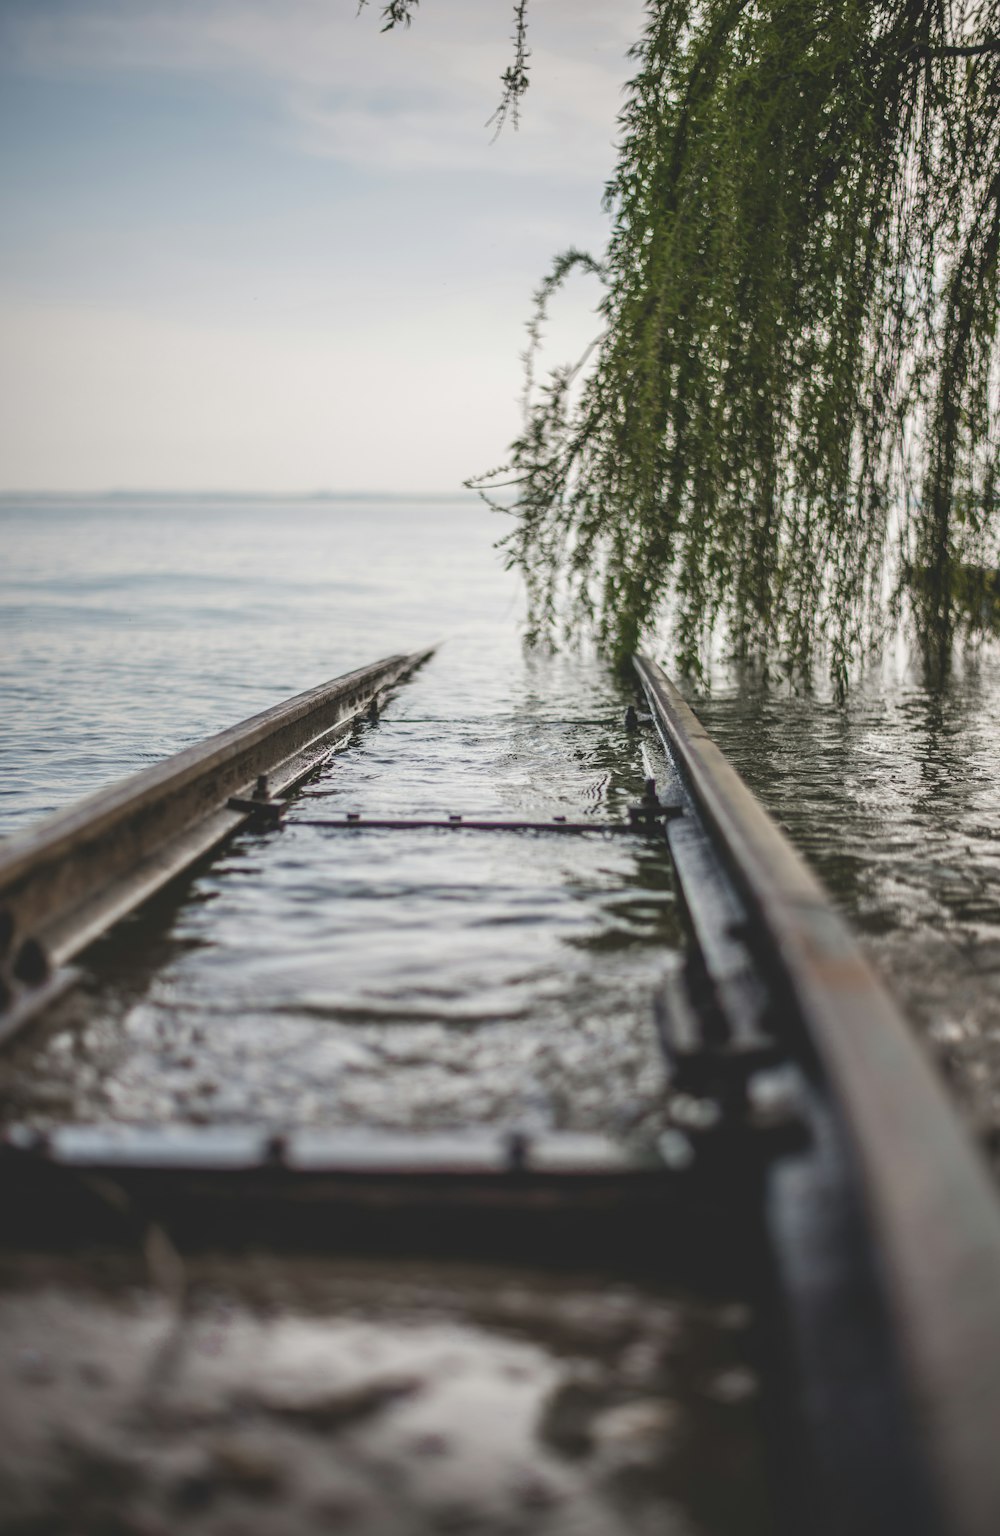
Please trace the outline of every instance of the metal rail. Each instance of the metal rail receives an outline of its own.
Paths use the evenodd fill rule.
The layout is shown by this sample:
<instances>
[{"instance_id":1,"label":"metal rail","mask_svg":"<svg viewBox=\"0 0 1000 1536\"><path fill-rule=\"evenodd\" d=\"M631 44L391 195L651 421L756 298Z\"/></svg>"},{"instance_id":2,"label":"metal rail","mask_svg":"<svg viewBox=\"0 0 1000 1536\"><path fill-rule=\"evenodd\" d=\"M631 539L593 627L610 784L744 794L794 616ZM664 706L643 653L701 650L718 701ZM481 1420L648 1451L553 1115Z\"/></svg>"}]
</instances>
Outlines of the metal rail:
<instances>
[{"instance_id":1,"label":"metal rail","mask_svg":"<svg viewBox=\"0 0 1000 1536\"><path fill-rule=\"evenodd\" d=\"M443 817L368 817L354 812L335 818L296 817L295 825L330 831L403 830L432 830L490 832L524 832L571 835L601 834L608 835L644 835L661 829L637 817L627 822L605 820L571 821L564 817L555 817L545 820L477 818L463 813L456 813Z\"/></svg>"},{"instance_id":2,"label":"metal rail","mask_svg":"<svg viewBox=\"0 0 1000 1536\"><path fill-rule=\"evenodd\" d=\"M747 1207L731 1189L724 1208L713 1204L696 1170L670 1172L654 1157L637 1157L603 1136L552 1132L528 1136L494 1128L407 1134L374 1130L307 1130L278 1134L253 1126L209 1127L64 1126L45 1137L13 1128L0 1139L0 1225L4 1246L34 1252L104 1244L142 1247L151 1228L166 1233L181 1252L271 1246L287 1251L388 1253L511 1262L605 1265L610 1252L621 1271L674 1275L688 1285L710 1285L715 1275L735 1272Z\"/></svg>"},{"instance_id":3,"label":"metal rail","mask_svg":"<svg viewBox=\"0 0 1000 1536\"><path fill-rule=\"evenodd\" d=\"M0 843L0 1040L10 1036L76 978L65 963L121 918L244 825L281 805L276 799L324 764L334 746L367 713L376 712L387 693L433 653L429 650L380 660L294 697L74 805Z\"/></svg>"},{"instance_id":4,"label":"metal rail","mask_svg":"<svg viewBox=\"0 0 1000 1536\"><path fill-rule=\"evenodd\" d=\"M652 781L627 822L508 821L463 816L302 819L332 830L437 828L463 831L636 832L666 840L693 940L688 958L668 972L654 1008L672 1078L669 1130L638 1161L602 1139L488 1132L439 1137L221 1129L64 1127L42 1138L12 1128L0 1140L0 1225L10 1241L56 1229L85 1236L128 1211L193 1242L244 1239L427 1248L440 1238L467 1253L624 1254L630 1244L662 1272L686 1249L714 1255L714 1273L755 1272L767 1328L783 1459L775 1483L792 1488L785 1528L812 1536L993 1536L1000 1524L1000 1202L912 1035L813 876L725 759L660 668L642 656L635 663L651 714L628 713L626 729L653 724L666 754L659 795ZM352 725L430 652L385 661L291 700L0 845L0 951L7 953L0 1002L0 1036L57 994L68 973L51 969L240 826L276 824L285 807L279 796L319 766Z\"/></svg>"},{"instance_id":5,"label":"metal rail","mask_svg":"<svg viewBox=\"0 0 1000 1536\"><path fill-rule=\"evenodd\" d=\"M752 952L772 997L769 1007L740 989L736 1006L796 1073L795 1089L811 1150L776 1162L766 1180L763 1209L801 1412L825 1445L812 1469L820 1483L810 1531L946 1530L950 1536L994 1536L1000 1525L1000 1209L995 1188L907 1025L817 882L656 663L638 656L635 666L664 745L742 908L729 923L729 938ZM685 820L671 824L666 833L685 889ZM739 958L722 956L722 982L740 974ZM884 1384L895 1365L900 1400L887 1402ZM919 1464L905 1467L907 1431L914 1434Z\"/></svg>"}]
</instances>

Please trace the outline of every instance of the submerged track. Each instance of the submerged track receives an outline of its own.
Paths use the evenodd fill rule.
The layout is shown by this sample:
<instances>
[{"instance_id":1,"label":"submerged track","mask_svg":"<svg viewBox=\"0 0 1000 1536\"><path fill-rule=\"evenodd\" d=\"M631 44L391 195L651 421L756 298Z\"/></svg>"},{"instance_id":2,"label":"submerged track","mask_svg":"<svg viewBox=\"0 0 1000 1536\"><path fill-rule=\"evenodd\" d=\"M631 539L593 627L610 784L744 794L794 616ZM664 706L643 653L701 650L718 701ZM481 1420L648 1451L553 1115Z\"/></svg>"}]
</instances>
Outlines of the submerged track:
<instances>
[{"instance_id":1,"label":"submerged track","mask_svg":"<svg viewBox=\"0 0 1000 1536\"><path fill-rule=\"evenodd\" d=\"M0 1148L0 1205L9 1243L113 1238L118 1217L104 1196L109 1186L181 1246L268 1240L277 1246L581 1258L611 1251L663 1270L740 1266L763 1316L761 1343L785 1527L804 1536L992 1536L1000 1524L1000 1205L986 1173L906 1025L817 882L720 753L660 668L641 656L635 663L647 715L628 714L651 767L646 796L621 823L348 816L312 822L342 837L370 828L541 836L624 832L665 843L691 930L685 962L667 966L653 1009L664 1051L668 1128L651 1147L624 1147L600 1136L528 1135L516 1128L428 1136L188 1127L65 1127L43 1137L14 1126ZM276 826L288 791L323 764L335 744L430 653L385 660L281 705L0 845L0 936L7 954L0 996L0 1036L13 1034L76 979L68 961L120 917L240 828Z\"/></svg>"},{"instance_id":2,"label":"submerged track","mask_svg":"<svg viewBox=\"0 0 1000 1536\"><path fill-rule=\"evenodd\" d=\"M39 822L37 826L0 844L0 1040L12 1035L77 978L65 964L112 925L247 824L265 821L281 810L278 798L318 771L359 720L378 710L387 693L431 656L429 651L391 657L300 694Z\"/></svg>"},{"instance_id":3,"label":"submerged track","mask_svg":"<svg viewBox=\"0 0 1000 1536\"><path fill-rule=\"evenodd\" d=\"M724 1053L737 1052L748 1023L770 1040L774 1058L746 1076L750 1096L766 1092L768 1075L783 1074L786 1112L800 1119L805 1141L797 1154L772 1160L763 1179L762 1220L773 1269L775 1315L796 1384L791 1397L812 1428L804 1502L814 1499L815 1530L935 1530L986 1536L1000 1522L1000 1474L994 1440L1000 1421L1000 1207L984 1163L972 1147L907 1025L818 883L718 749L659 667L640 657L636 666L655 724L740 913L728 929L737 957L714 958L703 942L702 962L725 1035ZM684 823L675 821L666 832L696 929L705 887L689 851ZM762 988L757 998L729 1003L734 972Z\"/></svg>"}]
</instances>

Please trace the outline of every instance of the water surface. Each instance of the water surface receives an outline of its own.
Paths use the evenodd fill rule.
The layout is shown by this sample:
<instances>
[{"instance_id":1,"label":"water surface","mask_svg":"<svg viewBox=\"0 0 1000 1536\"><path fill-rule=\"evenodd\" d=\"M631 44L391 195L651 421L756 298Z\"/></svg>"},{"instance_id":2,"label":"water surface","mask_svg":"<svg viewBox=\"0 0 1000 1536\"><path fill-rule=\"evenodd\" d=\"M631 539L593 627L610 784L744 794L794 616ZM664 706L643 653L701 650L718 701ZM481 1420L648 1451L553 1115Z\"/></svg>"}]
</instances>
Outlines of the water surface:
<instances>
[{"instance_id":1,"label":"water surface","mask_svg":"<svg viewBox=\"0 0 1000 1536\"><path fill-rule=\"evenodd\" d=\"M915 664L886 666L861 684L843 705L827 698L764 688L750 678L735 678L692 702L719 744L802 850L855 926L968 1113L973 1127L992 1142L1000 1128L1000 730L1000 654L994 647L959 655L947 680L929 683Z\"/></svg>"},{"instance_id":2,"label":"water surface","mask_svg":"<svg viewBox=\"0 0 1000 1536\"><path fill-rule=\"evenodd\" d=\"M621 820L642 787L642 756L622 724L628 696L598 662L524 657L517 638L517 590L492 549L498 523L475 505L328 505L44 509L19 527L22 561L7 587L39 592L38 608L14 609L12 626L25 674L37 680L12 747L7 799L11 824L85 787L323 678L387 653L440 640L439 651L373 724L362 728L297 802L282 832L242 835L173 902L169 898L122 928L91 956L92 984L60 1012L58 1026L17 1053L8 1067L9 1113L34 1120L231 1121L443 1127L477 1123L629 1132L658 1113L664 1078L652 1030L652 994L681 935L665 851L628 838L432 832L331 832L304 824L320 814L473 812L484 816ZM72 699L54 731L54 700Z\"/></svg>"},{"instance_id":3,"label":"water surface","mask_svg":"<svg viewBox=\"0 0 1000 1536\"><path fill-rule=\"evenodd\" d=\"M0 574L0 832L14 827L298 690L388 653L442 641L437 658L338 759L280 836L240 839L177 907L143 919L143 944L119 947L95 1008L44 1044L32 1090L37 1115L358 1118L536 1117L547 1123L608 1122L641 1112L653 1070L646 1055L649 998L664 952L679 941L669 875L650 850L603 843L326 834L298 825L309 809L616 815L638 786L641 767L619 724L624 695L598 663L525 659L519 646L520 590L492 548L505 523L472 502L121 500L0 504L5 563ZM905 665L870 678L844 705L731 677L693 701L719 742L829 884L981 1130L1000 1128L1000 655L988 649L959 660L944 685L930 686Z\"/></svg>"}]
</instances>

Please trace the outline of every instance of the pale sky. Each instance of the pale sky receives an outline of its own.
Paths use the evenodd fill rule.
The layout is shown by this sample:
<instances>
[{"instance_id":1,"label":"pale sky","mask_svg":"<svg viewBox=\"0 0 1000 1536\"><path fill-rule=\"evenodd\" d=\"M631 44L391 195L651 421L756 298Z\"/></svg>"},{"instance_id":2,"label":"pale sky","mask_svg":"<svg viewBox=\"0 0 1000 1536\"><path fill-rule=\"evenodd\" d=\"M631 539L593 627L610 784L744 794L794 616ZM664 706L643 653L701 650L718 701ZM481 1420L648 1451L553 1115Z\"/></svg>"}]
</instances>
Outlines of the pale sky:
<instances>
[{"instance_id":1,"label":"pale sky","mask_svg":"<svg viewBox=\"0 0 1000 1536\"><path fill-rule=\"evenodd\" d=\"M601 254L608 229L599 199L611 167L629 46L641 30L642 0L530 0L531 84L517 134L507 129L496 143L484 125L499 100L499 75L510 59L511 0L423 0L412 28L381 35L379 0L357 16L357 0L0 0L0 489L455 490L466 476L497 464L519 425L520 362L531 293L557 252L572 243ZM597 283L580 277L560 304L550 335L551 361L569 361L597 334Z\"/></svg>"}]
</instances>

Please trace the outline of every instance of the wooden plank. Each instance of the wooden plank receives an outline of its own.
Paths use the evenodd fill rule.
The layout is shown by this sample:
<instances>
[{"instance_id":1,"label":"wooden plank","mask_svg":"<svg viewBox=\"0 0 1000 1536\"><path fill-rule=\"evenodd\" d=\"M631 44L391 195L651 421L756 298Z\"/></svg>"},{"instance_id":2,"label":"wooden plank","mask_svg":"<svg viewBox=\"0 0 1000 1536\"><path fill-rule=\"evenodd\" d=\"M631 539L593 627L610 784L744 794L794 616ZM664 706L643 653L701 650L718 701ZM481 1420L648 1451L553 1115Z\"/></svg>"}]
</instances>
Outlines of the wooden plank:
<instances>
[{"instance_id":1,"label":"wooden plank","mask_svg":"<svg viewBox=\"0 0 1000 1536\"><path fill-rule=\"evenodd\" d=\"M948 1531L955 1536L993 1536L1000 1527L1000 1457L995 1446L1000 1417L1000 1202L987 1168L961 1127L943 1088L904 1019L811 872L721 753L664 672L648 658L636 657L636 667L668 752L677 763L748 907L756 942L797 1012L845 1122L861 1170L863 1194L898 1327L897 1346L913 1399L924 1450Z\"/></svg>"}]
</instances>

